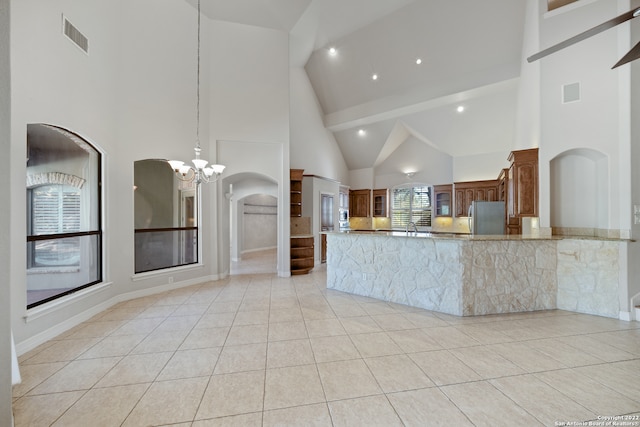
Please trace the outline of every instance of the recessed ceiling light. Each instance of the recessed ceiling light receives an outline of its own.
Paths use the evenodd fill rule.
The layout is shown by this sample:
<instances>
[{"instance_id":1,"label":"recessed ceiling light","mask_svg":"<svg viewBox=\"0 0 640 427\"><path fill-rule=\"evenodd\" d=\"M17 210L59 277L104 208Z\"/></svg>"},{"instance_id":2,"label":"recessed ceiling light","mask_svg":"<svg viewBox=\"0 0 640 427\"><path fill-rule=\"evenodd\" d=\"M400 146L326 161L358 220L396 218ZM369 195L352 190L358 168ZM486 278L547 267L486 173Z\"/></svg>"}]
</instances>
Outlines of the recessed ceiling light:
<instances>
[{"instance_id":1,"label":"recessed ceiling light","mask_svg":"<svg viewBox=\"0 0 640 427\"><path fill-rule=\"evenodd\" d=\"M358 135L362 137L366 135L366 131L363 129L359 129L358 131Z\"/></svg>"},{"instance_id":2,"label":"recessed ceiling light","mask_svg":"<svg viewBox=\"0 0 640 427\"><path fill-rule=\"evenodd\" d=\"M457 107L457 112L460 113L464 112L465 108L465 107L461 105Z\"/></svg>"},{"instance_id":3,"label":"recessed ceiling light","mask_svg":"<svg viewBox=\"0 0 640 427\"><path fill-rule=\"evenodd\" d=\"M371 78L373 79L371 80L376 80L378 79L378 75L375 73L374 73Z\"/></svg>"},{"instance_id":4,"label":"recessed ceiling light","mask_svg":"<svg viewBox=\"0 0 640 427\"><path fill-rule=\"evenodd\" d=\"M337 54L337 49L335 47L331 47L328 52L330 56L336 56Z\"/></svg>"},{"instance_id":5,"label":"recessed ceiling light","mask_svg":"<svg viewBox=\"0 0 640 427\"><path fill-rule=\"evenodd\" d=\"M416 60L416 64L419 65L422 63L422 59L421 58L417 58Z\"/></svg>"}]
</instances>

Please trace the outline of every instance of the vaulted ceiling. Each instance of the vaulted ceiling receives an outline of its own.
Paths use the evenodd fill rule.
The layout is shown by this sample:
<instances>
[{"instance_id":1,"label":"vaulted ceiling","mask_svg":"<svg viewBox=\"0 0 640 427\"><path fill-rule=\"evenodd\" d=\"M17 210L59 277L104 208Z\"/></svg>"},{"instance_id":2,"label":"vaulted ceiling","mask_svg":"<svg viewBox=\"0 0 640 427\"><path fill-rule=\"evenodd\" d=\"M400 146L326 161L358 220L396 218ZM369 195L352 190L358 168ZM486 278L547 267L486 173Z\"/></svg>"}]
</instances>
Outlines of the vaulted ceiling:
<instances>
[{"instance_id":1,"label":"vaulted ceiling","mask_svg":"<svg viewBox=\"0 0 640 427\"><path fill-rule=\"evenodd\" d=\"M207 0L202 0L202 12L209 18L275 29L290 32L291 66L304 66L324 113L325 126L333 132L350 170L378 166L408 138L415 138L453 157L510 150L513 144L518 81L522 58L525 0ZM336 55L329 55L330 46L336 49ZM457 106L464 106L464 113L457 112ZM185 0L195 6L198 0Z\"/></svg>"}]
</instances>

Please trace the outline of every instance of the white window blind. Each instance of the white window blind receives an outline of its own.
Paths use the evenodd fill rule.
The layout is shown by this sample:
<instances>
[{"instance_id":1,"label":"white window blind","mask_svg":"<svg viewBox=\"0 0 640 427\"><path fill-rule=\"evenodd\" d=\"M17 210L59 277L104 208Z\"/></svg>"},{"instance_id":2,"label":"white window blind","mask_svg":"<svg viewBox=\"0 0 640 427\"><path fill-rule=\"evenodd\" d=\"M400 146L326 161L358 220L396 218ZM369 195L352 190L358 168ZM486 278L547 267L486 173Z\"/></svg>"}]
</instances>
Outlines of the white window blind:
<instances>
[{"instance_id":1,"label":"white window blind","mask_svg":"<svg viewBox=\"0 0 640 427\"><path fill-rule=\"evenodd\" d=\"M74 187L59 185L48 185L34 188L32 192L32 235L40 235L75 232L80 231L80 190Z\"/></svg>"},{"instance_id":2,"label":"white window blind","mask_svg":"<svg viewBox=\"0 0 640 427\"><path fill-rule=\"evenodd\" d=\"M391 200L391 208L392 228L405 228L409 222L413 222L419 227L431 227L431 188L428 186L418 186L416 187L402 187L393 189Z\"/></svg>"}]
</instances>

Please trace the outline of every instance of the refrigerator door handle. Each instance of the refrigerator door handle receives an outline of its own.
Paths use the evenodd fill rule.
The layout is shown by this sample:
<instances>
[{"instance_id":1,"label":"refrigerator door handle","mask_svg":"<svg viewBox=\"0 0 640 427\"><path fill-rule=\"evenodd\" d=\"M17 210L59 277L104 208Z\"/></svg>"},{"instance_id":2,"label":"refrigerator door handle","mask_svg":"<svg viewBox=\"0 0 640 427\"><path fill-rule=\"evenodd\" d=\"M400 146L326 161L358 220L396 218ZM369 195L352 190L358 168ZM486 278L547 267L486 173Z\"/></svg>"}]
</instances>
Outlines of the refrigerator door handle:
<instances>
[{"instance_id":1,"label":"refrigerator door handle","mask_svg":"<svg viewBox=\"0 0 640 427\"><path fill-rule=\"evenodd\" d=\"M473 213L473 205L471 204L468 209L468 223L469 231L472 235L473 234L471 222Z\"/></svg>"}]
</instances>

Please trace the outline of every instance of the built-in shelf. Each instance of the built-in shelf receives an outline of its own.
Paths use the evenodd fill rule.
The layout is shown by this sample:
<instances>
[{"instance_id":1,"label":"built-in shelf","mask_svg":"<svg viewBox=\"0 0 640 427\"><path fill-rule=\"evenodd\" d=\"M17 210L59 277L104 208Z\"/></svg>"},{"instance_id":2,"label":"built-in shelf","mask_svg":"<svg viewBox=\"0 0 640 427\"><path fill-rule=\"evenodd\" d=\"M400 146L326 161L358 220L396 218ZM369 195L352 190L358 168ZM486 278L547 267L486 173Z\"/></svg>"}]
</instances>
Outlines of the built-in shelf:
<instances>
[{"instance_id":1,"label":"built-in shelf","mask_svg":"<svg viewBox=\"0 0 640 427\"><path fill-rule=\"evenodd\" d=\"M290 251L291 263L290 269L292 275L307 274L314 268L314 236L291 236L291 247Z\"/></svg>"}]
</instances>

